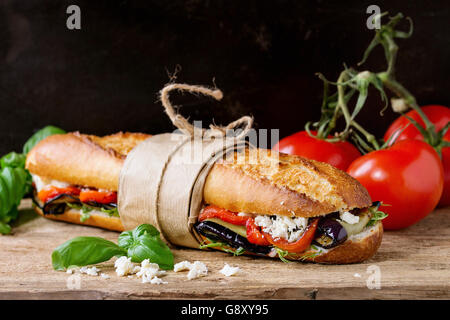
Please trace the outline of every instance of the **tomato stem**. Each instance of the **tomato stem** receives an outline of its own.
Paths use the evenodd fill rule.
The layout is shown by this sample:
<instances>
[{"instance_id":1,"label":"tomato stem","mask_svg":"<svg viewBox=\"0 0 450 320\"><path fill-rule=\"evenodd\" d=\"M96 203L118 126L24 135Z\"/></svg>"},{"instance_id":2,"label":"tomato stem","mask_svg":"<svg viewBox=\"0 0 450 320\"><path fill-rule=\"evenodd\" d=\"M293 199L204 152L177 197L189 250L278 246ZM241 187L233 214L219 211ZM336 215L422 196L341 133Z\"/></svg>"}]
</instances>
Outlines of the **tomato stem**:
<instances>
[{"instance_id":1,"label":"tomato stem","mask_svg":"<svg viewBox=\"0 0 450 320\"><path fill-rule=\"evenodd\" d=\"M360 72L344 65L344 70L340 73L336 82L328 81L323 74L317 74L324 84L323 99L321 109L321 118L318 122L306 124L305 129L309 135L321 139L331 142L343 141L351 137L363 153L381 149L387 147L386 143L380 144L374 135L370 133L354 120L363 107L367 99L370 84L379 91L382 100L386 102L385 108L380 112L381 116L388 105L388 101L384 86L401 99L397 101L416 111L422 119L425 125L425 130L420 130L425 140L439 152L443 144L442 134L436 132L435 127L418 105L414 96L401 84L395 78L395 66L399 49L394 38L409 38L413 31L413 24L411 19L407 17L410 27L407 32L396 30L397 25L404 17L402 13L398 13L378 30L364 53L362 61L357 64L362 64L366 61L373 49L379 45L383 46L387 65L386 71L375 73L367 70ZM345 127L331 138L327 137L336 129L338 120L342 115L345 121ZM358 97L350 113L349 102L357 91ZM336 91L333 95L329 95L330 85L336 86ZM316 128L317 134L313 136L310 127ZM388 13L383 13L375 18L380 19ZM400 108L396 108L395 112L405 112Z\"/></svg>"}]
</instances>

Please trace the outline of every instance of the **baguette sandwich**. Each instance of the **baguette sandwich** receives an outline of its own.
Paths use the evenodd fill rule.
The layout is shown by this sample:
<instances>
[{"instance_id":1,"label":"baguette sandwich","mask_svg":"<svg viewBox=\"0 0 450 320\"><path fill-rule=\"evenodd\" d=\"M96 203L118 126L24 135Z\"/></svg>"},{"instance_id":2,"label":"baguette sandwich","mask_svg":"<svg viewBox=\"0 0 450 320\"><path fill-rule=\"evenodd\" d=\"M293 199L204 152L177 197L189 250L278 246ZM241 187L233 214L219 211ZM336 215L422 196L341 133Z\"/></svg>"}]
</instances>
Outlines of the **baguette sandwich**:
<instances>
[{"instance_id":1,"label":"baguette sandwich","mask_svg":"<svg viewBox=\"0 0 450 320\"><path fill-rule=\"evenodd\" d=\"M203 194L203 207L193 228L199 237L203 239L202 248L214 248L238 255L243 253L292 260L300 260L324 263L354 263L368 259L376 252L381 242L383 231L381 222L377 220L379 203L373 203L366 189L355 179L328 164L262 149L247 149L214 164L206 179ZM47 218L100 227L112 230L124 231L117 208L117 194L120 171L129 151L150 135L136 133L120 133L104 137L99 137L74 133L51 136L41 141L27 156L26 167L32 174L37 212Z\"/></svg>"},{"instance_id":2,"label":"baguette sandwich","mask_svg":"<svg viewBox=\"0 0 450 320\"><path fill-rule=\"evenodd\" d=\"M124 231L117 209L117 195L119 174L127 154L137 145L150 136L142 133L118 133L103 137L75 133L52 135L38 143L29 153L26 160L26 167L32 175L34 190L34 201L37 212L47 218L81 224L100 227L111 230Z\"/></svg>"},{"instance_id":3,"label":"baguette sandwich","mask_svg":"<svg viewBox=\"0 0 450 320\"><path fill-rule=\"evenodd\" d=\"M236 255L246 253L274 257L278 256L283 260L298 260L337 264L361 262L373 256L381 244L383 229L378 217L380 202L373 203L367 191L356 179L328 164L295 156L262 149L251 149L244 152L235 153L233 157L215 163L207 177L203 192L204 206L194 227L204 240L204 246L230 252Z\"/></svg>"}]
</instances>

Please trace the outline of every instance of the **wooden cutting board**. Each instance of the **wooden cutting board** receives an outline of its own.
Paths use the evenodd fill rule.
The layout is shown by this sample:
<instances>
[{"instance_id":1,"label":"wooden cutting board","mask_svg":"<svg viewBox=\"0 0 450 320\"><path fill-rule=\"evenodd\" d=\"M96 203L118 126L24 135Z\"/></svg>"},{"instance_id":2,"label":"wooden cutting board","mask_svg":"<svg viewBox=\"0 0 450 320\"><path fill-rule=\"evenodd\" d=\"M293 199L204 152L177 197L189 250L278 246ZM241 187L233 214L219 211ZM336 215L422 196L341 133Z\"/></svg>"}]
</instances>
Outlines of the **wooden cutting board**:
<instances>
[{"instance_id":1,"label":"wooden cutting board","mask_svg":"<svg viewBox=\"0 0 450 320\"><path fill-rule=\"evenodd\" d=\"M175 273L171 271L163 278L168 284L160 285L144 284L137 278L118 277L114 272L113 260L96 266L109 275L109 279L82 274L75 277L67 273L53 271L51 264L51 253L56 246L76 236L100 236L116 242L119 233L48 220L36 215L30 208L30 201L25 201L21 215L13 229L13 234L0 237L0 299L187 299L420 299L450 299L450 208L438 209L418 224L405 230L385 233L381 247L373 258L361 264L347 265L322 265L294 262L286 264L278 260L246 257L235 257L216 251L205 251L177 248L173 250L176 262L187 260L192 261L199 260L207 265L209 272L206 277L188 281L185 272ZM225 277L219 271L225 263L240 267L240 273L231 277ZM378 272L380 282L374 280ZM375 288L379 282L379 289Z\"/></svg>"}]
</instances>

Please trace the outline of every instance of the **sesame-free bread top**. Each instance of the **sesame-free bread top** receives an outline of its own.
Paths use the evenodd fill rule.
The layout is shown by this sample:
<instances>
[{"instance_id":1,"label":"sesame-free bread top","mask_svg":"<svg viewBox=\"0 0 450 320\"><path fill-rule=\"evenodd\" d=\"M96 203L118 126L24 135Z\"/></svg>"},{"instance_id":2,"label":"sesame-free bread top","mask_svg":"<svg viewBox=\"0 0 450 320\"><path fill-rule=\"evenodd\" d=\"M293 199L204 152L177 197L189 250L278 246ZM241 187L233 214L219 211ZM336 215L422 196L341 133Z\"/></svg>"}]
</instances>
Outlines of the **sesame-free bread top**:
<instances>
[{"instance_id":1,"label":"sesame-free bread top","mask_svg":"<svg viewBox=\"0 0 450 320\"><path fill-rule=\"evenodd\" d=\"M344 172L328 164L292 155L288 155L265 149L246 149L245 151L236 153L232 156L215 163L207 177L204 189L204 200L206 204L212 204L236 212L243 212L257 214L276 214L289 216L310 217L325 215L333 212L368 207L372 202L367 190L355 179Z\"/></svg>"},{"instance_id":2,"label":"sesame-free bread top","mask_svg":"<svg viewBox=\"0 0 450 320\"><path fill-rule=\"evenodd\" d=\"M102 137L82 134L78 132L63 134L49 136L41 141L27 154L26 167L31 173L49 179L61 181L71 184L98 188L113 191L117 191L120 171L127 154L138 144L149 137L150 135L139 133L124 133L120 132L115 134Z\"/></svg>"}]
</instances>

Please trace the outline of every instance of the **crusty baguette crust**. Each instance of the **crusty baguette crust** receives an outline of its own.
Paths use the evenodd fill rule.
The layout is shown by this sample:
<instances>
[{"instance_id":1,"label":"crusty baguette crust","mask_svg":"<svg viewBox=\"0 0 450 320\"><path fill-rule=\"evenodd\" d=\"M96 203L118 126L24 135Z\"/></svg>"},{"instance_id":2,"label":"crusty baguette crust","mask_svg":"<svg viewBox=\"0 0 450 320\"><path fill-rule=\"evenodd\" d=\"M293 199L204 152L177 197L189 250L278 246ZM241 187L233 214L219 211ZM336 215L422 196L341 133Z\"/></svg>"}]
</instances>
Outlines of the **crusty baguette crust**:
<instances>
[{"instance_id":1,"label":"crusty baguette crust","mask_svg":"<svg viewBox=\"0 0 450 320\"><path fill-rule=\"evenodd\" d=\"M119 133L104 137L88 136L76 132L66 134L49 136L36 145L27 155L26 168L32 173L48 179L56 180L76 185L86 186L113 191L117 191L120 171L127 153L136 145L151 136L139 133Z\"/></svg>"},{"instance_id":2,"label":"crusty baguette crust","mask_svg":"<svg viewBox=\"0 0 450 320\"><path fill-rule=\"evenodd\" d=\"M350 210L354 208L364 208L370 206L372 202L367 190L354 178L328 164L291 155L279 154L269 150L259 149L253 149L240 153L236 153L232 159L228 159L215 163L208 176L204 187L204 200L206 204L213 204L232 211L259 214L276 214L289 216L310 217L325 215L335 211Z\"/></svg>"},{"instance_id":3,"label":"crusty baguette crust","mask_svg":"<svg viewBox=\"0 0 450 320\"><path fill-rule=\"evenodd\" d=\"M382 222L379 222L367 231L364 237L353 239L348 239L342 244L336 247L314 257L308 256L314 251L307 251L300 254L291 254L285 257L287 260L319 263L324 264L343 264L360 263L372 257L377 251L381 244L383 232ZM205 244L211 243L206 237L199 235ZM235 249L227 246L226 249L234 251ZM221 250L219 247L212 247L212 249ZM279 259L276 255L274 258ZM250 253L249 255L255 255Z\"/></svg>"},{"instance_id":4,"label":"crusty baguette crust","mask_svg":"<svg viewBox=\"0 0 450 320\"><path fill-rule=\"evenodd\" d=\"M35 207L35 210L38 214L50 219L55 220L68 222L83 225L93 226L114 231L118 231L120 232L124 231L124 228L119 217L113 216L110 217L102 214L98 214L94 212L90 212L90 217L83 222L80 221L81 215L79 210L74 209L70 209L66 210L63 214L59 214L55 215L51 214L44 215L42 211L39 207Z\"/></svg>"},{"instance_id":5,"label":"crusty baguette crust","mask_svg":"<svg viewBox=\"0 0 450 320\"><path fill-rule=\"evenodd\" d=\"M325 264L343 264L358 263L366 260L372 257L376 253L382 242L383 230L382 222L379 222L374 226L365 232L368 234L364 237L355 239L348 239L342 244L328 251L313 258L308 258L305 260ZM289 259L296 260L301 259L301 256L288 257Z\"/></svg>"}]
</instances>

